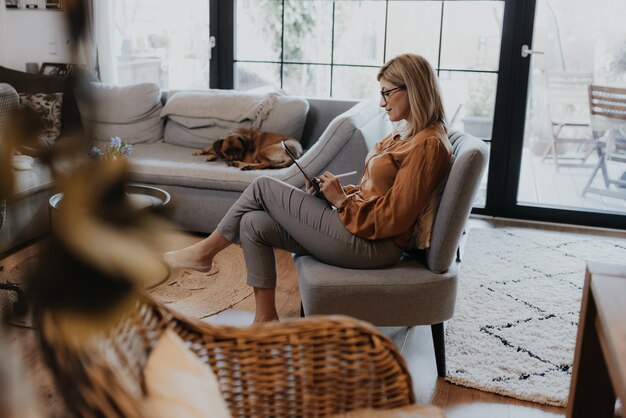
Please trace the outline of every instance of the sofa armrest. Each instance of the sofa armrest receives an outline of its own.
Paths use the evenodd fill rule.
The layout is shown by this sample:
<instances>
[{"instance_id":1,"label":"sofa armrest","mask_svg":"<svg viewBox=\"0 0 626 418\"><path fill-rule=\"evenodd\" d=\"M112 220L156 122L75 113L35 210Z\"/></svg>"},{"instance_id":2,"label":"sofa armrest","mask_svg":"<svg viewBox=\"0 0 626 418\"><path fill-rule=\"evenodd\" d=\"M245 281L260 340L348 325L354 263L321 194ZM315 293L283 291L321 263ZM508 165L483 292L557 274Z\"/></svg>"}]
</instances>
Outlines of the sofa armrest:
<instances>
[{"instance_id":1,"label":"sofa armrest","mask_svg":"<svg viewBox=\"0 0 626 418\"><path fill-rule=\"evenodd\" d=\"M382 139L391 132L391 125L386 115L375 101L368 100L359 103L333 120L321 136L301 158L299 162L304 169L312 175L318 175L326 171L338 174L344 172L357 171L356 175L347 178L341 182L346 184L358 181L362 173L366 156L375 143Z\"/></svg>"},{"instance_id":2,"label":"sofa armrest","mask_svg":"<svg viewBox=\"0 0 626 418\"><path fill-rule=\"evenodd\" d=\"M303 131L301 142L304 150L309 149L322 135L331 122L338 116L346 112L356 105L359 101L351 100L344 100L324 98L306 98L309 104L309 108L305 125Z\"/></svg>"},{"instance_id":3,"label":"sofa armrest","mask_svg":"<svg viewBox=\"0 0 626 418\"><path fill-rule=\"evenodd\" d=\"M4 136L10 114L19 104L19 96L13 87L5 83L0 83L0 167L4 170L11 170L11 154L8 149ZM9 171L8 173L0 173L4 180L0 187L0 229L4 223L6 211L6 203L5 199L11 187L11 184L4 184L7 181L12 181L12 175Z\"/></svg>"}]
</instances>

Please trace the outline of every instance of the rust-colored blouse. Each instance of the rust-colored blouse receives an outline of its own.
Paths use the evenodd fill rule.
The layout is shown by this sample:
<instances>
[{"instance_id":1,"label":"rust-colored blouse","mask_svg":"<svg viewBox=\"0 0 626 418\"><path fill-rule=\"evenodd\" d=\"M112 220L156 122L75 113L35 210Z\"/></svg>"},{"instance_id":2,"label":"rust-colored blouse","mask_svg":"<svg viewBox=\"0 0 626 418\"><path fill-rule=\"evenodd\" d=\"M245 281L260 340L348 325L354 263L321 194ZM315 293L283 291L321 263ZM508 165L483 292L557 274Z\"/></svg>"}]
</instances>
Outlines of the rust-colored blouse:
<instances>
[{"instance_id":1,"label":"rust-colored blouse","mask_svg":"<svg viewBox=\"0 0 626 418\"><path fill-rule=\"evenodd\" d=\"M373 239L393 238L395 244L400 247L425 248L430 247L430 234L443 189L443 183L447 177L452 161L452 148L443 125L433 124L404 141L399 135L389 135L377 144L367 156L364 173L359 185L345 185L344 190L348 198L339 211L340 218L350 232L362 238Z\"/></svg>"}]
</instances>

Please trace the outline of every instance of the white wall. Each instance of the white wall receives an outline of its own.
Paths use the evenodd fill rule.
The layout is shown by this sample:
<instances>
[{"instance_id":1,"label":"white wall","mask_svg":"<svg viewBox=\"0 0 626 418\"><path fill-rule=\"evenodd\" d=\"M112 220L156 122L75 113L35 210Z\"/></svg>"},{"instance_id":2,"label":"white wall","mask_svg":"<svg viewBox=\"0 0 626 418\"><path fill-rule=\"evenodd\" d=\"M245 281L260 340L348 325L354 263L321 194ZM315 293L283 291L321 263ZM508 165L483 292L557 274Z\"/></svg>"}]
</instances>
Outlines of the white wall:
<instances>
[{"instance_id":1,"label":"white wall","mask_svg":"<svg viewBox=\"0 0 626 418\"><path fill-rule=\"evenodd\" d=\"M0 1L0 65L18 70L25 71L25 62L49 62L68 63L71 59L71 54L64 13L56 11L36 10L6 10L4 1Z\"/></svg>"}]
</instances>

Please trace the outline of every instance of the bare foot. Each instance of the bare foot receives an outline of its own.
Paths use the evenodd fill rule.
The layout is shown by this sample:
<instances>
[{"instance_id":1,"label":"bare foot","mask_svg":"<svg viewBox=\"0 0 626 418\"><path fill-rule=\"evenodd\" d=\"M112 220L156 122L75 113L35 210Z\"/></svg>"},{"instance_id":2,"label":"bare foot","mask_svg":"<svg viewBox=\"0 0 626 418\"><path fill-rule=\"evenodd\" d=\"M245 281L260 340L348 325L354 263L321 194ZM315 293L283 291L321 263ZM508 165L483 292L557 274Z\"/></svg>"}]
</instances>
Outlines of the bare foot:
<instances>
[{"instance_id":1,"label":"bare foot","mask_svg":"<svg viewBox=\"0 0 626 418\"><path fill-rule=\"evenodd\" d=\"M203 272L210 272L212 265L212 257L202 254L196 246L196 244L182 249L164 253L163 257L166 263L173 269L188 269Z\"/></svg>"}]
</instances>

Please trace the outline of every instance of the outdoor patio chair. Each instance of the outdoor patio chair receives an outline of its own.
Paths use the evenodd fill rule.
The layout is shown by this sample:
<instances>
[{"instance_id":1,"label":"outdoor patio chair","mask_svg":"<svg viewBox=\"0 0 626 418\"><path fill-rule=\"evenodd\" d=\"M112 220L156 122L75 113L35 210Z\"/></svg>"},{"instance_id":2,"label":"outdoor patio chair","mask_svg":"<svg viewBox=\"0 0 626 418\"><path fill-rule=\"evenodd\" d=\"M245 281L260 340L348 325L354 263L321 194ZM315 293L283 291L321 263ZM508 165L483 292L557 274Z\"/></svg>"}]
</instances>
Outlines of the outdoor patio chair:
<instances>
[{"instance_id":1,"label":"outdoor patio chair","mask_svg":"<svg viewBox=\"0 0 626 418\"><path fill-rule=\"evenodd\" d=\"M622 88L590 85L588 89L589 103L593 136L595 147L598 157L598 161L582 193L583 197L588 193L594 193L612 197L626 199L626 88ZM616 178L611 176L608 169L607 162L618 162L621 176ZM594 187L593 182L599 170L601 172L605 188Z\"/></svg>"},{"instance_id":2,"label":"outdoor patio chair","mask_svg":"<svg viewBox=\"0 0 626 418\"><path fill-rule=\"evenodd\" d=\"M593 167L586 161L593 152L594 145L590 129L587 93L587 87L592 83L593 75L589 73L561 72L547 72L548 111L551 123L551 139L550 144L543 153L542 160L552 159L557 170L561 167ZM569 146L577 149L574 153L567 152L566 144L574 144Z\"/></svg>"},{"instance_id":3,"label":"outdoor patio chair","mask_svg":"<svg viewBox=\"0 0 626 418\"><path fill-rule=\"evenodd\" d=\"M70 327L62 313L46 310L41 320L40 337L45 361L51 369L68 408L78 417L125 418L142 418L142 400L145 396L144 371L148 356L165 330L172 329L199 359L210 367L216 375L222 396L233 417L321 417L365 408L386 409L404 407L415 403L412 382L405 361L391 340L369 324L348 317L330 316L290 320L241 328L203 323L175 312L145 295L139 295L135 305L113 327L92 332L77 340L75 329Z\"/></svg>"}]
</instances>

